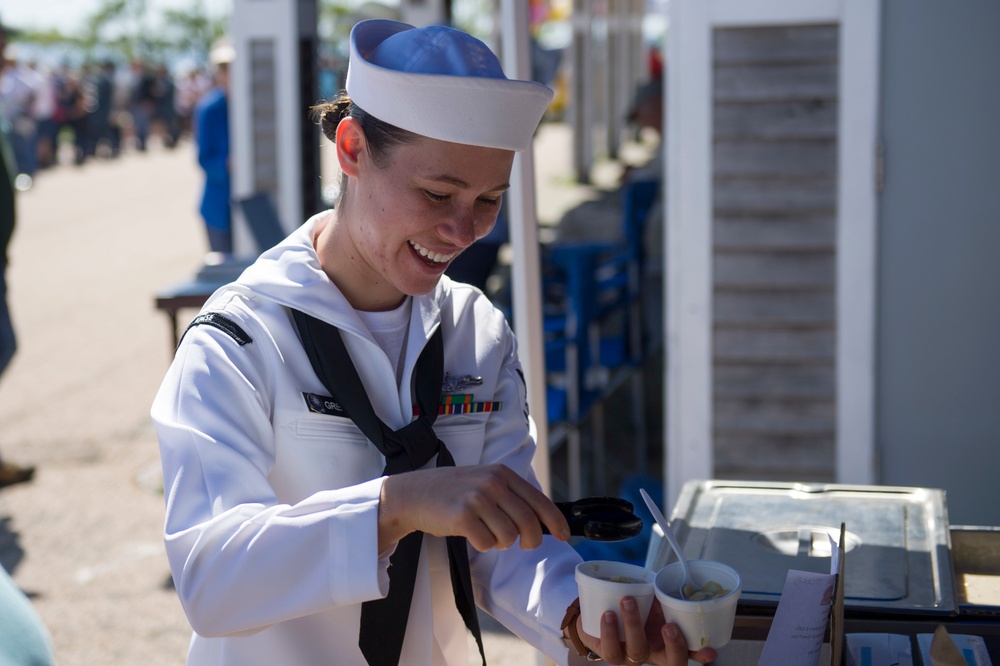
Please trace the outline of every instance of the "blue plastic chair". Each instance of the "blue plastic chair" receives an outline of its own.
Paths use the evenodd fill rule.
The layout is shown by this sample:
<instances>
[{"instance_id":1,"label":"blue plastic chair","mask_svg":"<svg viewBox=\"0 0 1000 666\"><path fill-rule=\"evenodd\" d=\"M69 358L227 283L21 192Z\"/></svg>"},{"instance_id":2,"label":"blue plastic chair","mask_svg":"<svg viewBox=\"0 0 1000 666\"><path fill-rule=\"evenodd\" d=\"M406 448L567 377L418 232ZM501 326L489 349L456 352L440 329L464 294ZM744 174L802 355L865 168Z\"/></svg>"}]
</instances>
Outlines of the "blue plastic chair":
<instances>
[{"instance_id":1,"label":"blue plastic chair","mask_svg":"<svg viewBox=\"0 0 1000 666\"><path fill-rule=\"evenodd\" d=\"M553 442L566 441L569 466L568 491L571 497L579 497L592 466L601 471L606 465L602 434L604 427L601 399L614 389L619 378L630 377L633 383L633 419L641 431L637 439L637 460L645 461L647 451L641 375L633 371L621 373L615 371L638 367L644 359L642 323L643 228L658 191L657 181L639 181L626 185L622 191L622 220L624 243L557 243L547 246L543 253L543 288L545 292L545 338L548 416L550 424L555 424ZM582 421L589 416L593 421L593 448L584 457L581 436Z\"/></svg>"},{"instance_id":2,"label":"blue plastic chair","mask_svg":"<svg viewBox=\"0 0 1000 666\"><path fill-rule=\"evenodd\" d=\"M543 254L545 301L545 341L549 422L557 426L553 433L554 442L566 440L568 461L568 494L578 498L584 491L584 479L590 476L589 458L583 455L581 427L585 418L593 418L595 434L593 452L602 451L603 415L600 402L606 388L609 364L618 363L622 354L608 351L623 345L604 336L605 322L617 311L624 317L626 302L625 280L606 274L610 258L620 251L617 245L604 243L559 243L548 246Z\"/></svg>"}]
</instances>

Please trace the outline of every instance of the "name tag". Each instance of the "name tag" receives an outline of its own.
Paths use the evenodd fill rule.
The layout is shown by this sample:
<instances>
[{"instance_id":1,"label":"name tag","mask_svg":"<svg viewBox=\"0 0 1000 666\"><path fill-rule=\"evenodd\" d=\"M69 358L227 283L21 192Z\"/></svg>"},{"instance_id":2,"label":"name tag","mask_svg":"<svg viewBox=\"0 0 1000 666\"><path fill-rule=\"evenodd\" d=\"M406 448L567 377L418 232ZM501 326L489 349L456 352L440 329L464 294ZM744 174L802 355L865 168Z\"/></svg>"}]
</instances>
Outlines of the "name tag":
<instances>
[{"instance_id":1,"label":"name tag","mask_svg":"<svg viewBox=\"0 0 1000 666\"><path fill-rule=\"evenodd\" d=\"M338 402L334 398L317 394L303 392L302 394L309 411L318 414L336 416L346 418L351 418L346 409Z\"/></svg>"}]
</instances>

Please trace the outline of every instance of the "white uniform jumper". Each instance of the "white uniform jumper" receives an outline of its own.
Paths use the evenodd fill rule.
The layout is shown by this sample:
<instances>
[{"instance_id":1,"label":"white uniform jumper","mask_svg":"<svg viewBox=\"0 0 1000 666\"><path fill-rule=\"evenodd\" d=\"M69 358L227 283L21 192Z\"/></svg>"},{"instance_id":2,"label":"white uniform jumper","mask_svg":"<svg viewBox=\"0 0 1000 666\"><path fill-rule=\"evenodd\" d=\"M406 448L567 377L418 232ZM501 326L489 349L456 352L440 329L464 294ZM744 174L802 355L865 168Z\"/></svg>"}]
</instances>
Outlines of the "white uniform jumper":
<instances>
[{"instance_id":1,"label":"white uniform jumper","mask_svg":"<svg viewBox=\"0 0 1000 666\"><path fill-rule=\"evenodd\" d=\"M166 504L165 543L178 594L194 630L188 663L195 666L365 666L358 644L361 603L386 595L388 554L377 552L377 510L384 458L350 420L306 404L327 394L302 348L288 308L295 308L339 327L377 416L394 430L413 420L411 385L414 363L437 325L443 328L445 372L453 378L482 377L482 384L459 391L473 394L471 407L438 416L434 428L459 465L501 462L535 483L530 463L536 448L514 338L504 318L478 290L443 278L432 293L414 298L399 374L346 299L322 270L312 244L315 217L279 245L264 253L237 281L213 294L203 310L223 313L249 336L249 342L211 325L194 326L186 334L151 409L161 448ZM581 558L567 545L548 536L536 550L469 551L477 604L559 664L570 658L558 624L577 593L572 571ZM443 538L425 537L401 660L407 666L467 664L469 655L467 632L455 606ZM499 411L485 411L490 403L502 403Z\"/></svg>"}]
</instances>

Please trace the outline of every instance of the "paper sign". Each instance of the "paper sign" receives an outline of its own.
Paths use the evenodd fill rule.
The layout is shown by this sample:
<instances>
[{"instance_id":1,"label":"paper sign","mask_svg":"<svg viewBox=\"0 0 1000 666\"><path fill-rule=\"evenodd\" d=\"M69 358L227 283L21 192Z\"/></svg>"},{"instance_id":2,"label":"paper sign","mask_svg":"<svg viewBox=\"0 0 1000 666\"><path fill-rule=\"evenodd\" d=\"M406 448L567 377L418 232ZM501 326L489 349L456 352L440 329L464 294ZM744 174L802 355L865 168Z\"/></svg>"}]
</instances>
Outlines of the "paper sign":
<instances>
[{"instance_id":1,"label":"paper sign","mask_svg":"<svg viewBox=\"0 0 1000 666\"><path fill-rule=\"evenodd\" d=\"M830 616L836 577L832 575L790 570L787 575L781 596L758 666L781 664L785 666L817 666Z\"/></svg>"},{"instance_id":2,"label":"paper sign","mask_svg":"<svg viewBox=\"0 0 1000 666\"><path fill-rule=\"evenodd\" d=\"M826 632L830 622L836 587L837 573L840 568L842 553L831 537L831 574L823 574L794 570L788 572L781 597L765 644L757 666L770 666L776 664L787 666L818 666Z\"/></svg>"}]
</instances>

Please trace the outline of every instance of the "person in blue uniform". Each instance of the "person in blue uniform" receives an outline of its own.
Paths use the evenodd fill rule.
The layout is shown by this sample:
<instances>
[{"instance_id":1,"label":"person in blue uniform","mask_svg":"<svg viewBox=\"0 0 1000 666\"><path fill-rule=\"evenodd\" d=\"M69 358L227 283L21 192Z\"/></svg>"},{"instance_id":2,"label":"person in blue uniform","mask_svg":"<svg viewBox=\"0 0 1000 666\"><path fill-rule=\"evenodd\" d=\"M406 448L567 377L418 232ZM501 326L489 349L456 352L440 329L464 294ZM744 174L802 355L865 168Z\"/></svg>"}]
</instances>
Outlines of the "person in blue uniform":
<instances>
[{"instance_id":1,"label":"person in blue uniform","mask_svg":"<svg viewBox=\"0 0 1000 666\"><path fill-rule=\"evenodd\" d=\"M229 67L235 56L235 50L228 42L224 41L215 45L210 54L215 84L197 103L194 113L194 130L199 164L204 171L205 181L199 210L204 220L210 251L225 254L232 254L231 209L230 142L228 106Z\"/></svg>"}]
</instances>

